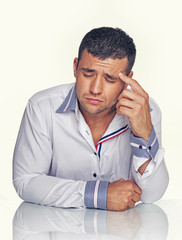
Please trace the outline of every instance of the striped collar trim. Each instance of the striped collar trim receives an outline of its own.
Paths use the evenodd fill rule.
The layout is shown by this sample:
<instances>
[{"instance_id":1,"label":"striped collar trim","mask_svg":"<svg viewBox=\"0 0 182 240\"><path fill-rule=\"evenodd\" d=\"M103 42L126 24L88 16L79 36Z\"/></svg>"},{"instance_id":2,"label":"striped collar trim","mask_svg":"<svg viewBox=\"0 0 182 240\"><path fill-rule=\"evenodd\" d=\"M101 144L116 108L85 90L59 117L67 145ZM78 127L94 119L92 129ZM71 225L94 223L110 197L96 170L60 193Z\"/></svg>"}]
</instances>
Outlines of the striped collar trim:
<instances>
[{"instance_id":1,"label":"striped collar trim","mask_svg":"<svg viewBox=\"0 0 182 240\"><path fill-rule=\"evenodd\" d=\"M113 138L118 136L123 133L129 129L129 127L130 126L126 125L125 126L116 131L101 138L95 147L96 147L96 151L98 148L98 146L104 142L109 140Z\"/></svg>"},{"instance_id":2,"label":"striped collar trim","mask_svg":"<svg viewBox=\"0 0 182 240\"><path fill-rule=\"evenodd\" d=\"M76 90L74 85L70 90L68 94L65 99L61 105L56 111L56 113L63 113L68 111L75 110L76 108L77 97L76 96Z\"/></svg>"},{"instance_id":3,"label":"striped collar trim","mask_svg":"<svg viewBox=\"0 0 182 240\"><path fill-rule=\"evenodd\" d=\"M73 110L74 112L76 108L77 98L76 93L76 89L75 84L70 90L68 94L61 105L56 111L56 113L62 113ZM107 137L108 136L101 138L99 142L98 141L98 145L99 143L102 139ZM152 111L151 107L150 109L150 113Z\"/></svg>"}]
</instances>

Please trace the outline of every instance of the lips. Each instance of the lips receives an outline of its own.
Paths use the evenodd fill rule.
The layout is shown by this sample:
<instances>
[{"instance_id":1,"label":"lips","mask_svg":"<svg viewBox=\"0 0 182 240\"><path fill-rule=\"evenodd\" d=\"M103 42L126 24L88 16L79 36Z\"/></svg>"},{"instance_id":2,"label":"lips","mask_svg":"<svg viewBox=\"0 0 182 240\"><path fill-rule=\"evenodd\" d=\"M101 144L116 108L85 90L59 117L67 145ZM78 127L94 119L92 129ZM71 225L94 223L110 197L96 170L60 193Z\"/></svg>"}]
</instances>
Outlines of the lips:
<instances>
[{"instance_id":1,"label":"lips","mask_svg":"<svg viewBox=\"0 0 182 240\"><path fill-rule=\"evenodd\" d=\"M92 98L86 98L89 103L96 105L100 104L102 101L98 99Z\"/></svg>"}]
</instances>

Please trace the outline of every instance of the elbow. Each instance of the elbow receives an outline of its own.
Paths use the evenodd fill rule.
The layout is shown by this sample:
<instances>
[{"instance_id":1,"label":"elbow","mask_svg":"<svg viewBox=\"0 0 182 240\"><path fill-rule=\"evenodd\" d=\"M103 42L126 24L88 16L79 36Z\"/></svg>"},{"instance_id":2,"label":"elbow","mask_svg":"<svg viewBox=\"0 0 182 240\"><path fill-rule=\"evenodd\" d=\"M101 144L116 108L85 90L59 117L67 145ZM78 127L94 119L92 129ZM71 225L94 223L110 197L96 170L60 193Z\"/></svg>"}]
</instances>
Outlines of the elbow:
<instances>
[{"instance_id":1,"label":"elbow","mask_svg":"<svg viewBox=\"0 0 182 240\"><path fill-rule=\"evenodd\" d=\"M29 194L30 190L29 192L29 188L27 188L29 181L26 180L28 179L23 179L19 180L18 178L18 180L14 179L13 181L13 185L17 194L21 199L25 201L32 202L32 201L29 195L32 195L31 194L31 193Z\"/></svg>"},{"instance_id":2,"label":"elbow","mask_svg":"<svg viewBox=\"0 0 182 240\"><path fill-rule=\"evenodd\" d=\"M161 199L163 196L168 186L169 182L169 175L166 167L164 162L162 162L160 166L155 173L149 180L145 187L143 188L142 193L141 199L143 203L152 203L157 201Z\"/></svg>"},{"instance_id":3,"label":"elbow","mask_svg":"<svg viewBox=\"0 0 182 240\"><path fill-rule=\"evenodd\" d=\"M24 187L23 186L24 184L23 183L19 183L19 182L14 180L13 183L13 185L17 194L22 200L26 200L24 196L24 190L23 192Z\"/></svg>"},{"instance_id":4,"label":"elbow","mask_svg":"<svg viewBox=\"0 0 182 240\"><path fill-rule=\"evenodd\" d=\"M26 176L15 180L14 178L13 183L14 187L18 195L21 199L25 201L34 203L39 204L43 204L42 199L46 198L45 197L38 186L37 181L35 181L36 177L31 177L27 178Z\"/></svg>"},{"instance_id":5,"label":"elbow","mask_svg":"<svg viewBox=\"0 0 182 240\"><path fill-rule=\"evenodd\" d=\"M149 188L146 187L143 191L141 196L141 200L142 202L147 204L156 202L157 201L161 199L166 191L167 188L169 183L169 178L166 178L162 185L158 184L157 188L156 185Z\"/></svg>"}]
</instances>

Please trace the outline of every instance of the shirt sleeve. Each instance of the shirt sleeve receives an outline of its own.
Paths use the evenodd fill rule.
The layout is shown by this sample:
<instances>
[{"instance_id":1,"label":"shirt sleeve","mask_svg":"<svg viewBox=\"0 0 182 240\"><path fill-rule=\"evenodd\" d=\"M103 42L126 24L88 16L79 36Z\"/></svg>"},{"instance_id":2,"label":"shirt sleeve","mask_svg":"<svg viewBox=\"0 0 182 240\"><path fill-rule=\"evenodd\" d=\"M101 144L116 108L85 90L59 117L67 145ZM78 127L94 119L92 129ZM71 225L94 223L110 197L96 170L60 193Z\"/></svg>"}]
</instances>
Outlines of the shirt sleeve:
<instances>
[{"instance_id":1,"label":"shirt sleeve","mask_svg":"<svg viewBox=\"0 0 182 240\"><path fill-rule=\"evenodd\" d=\"M151 116L153 128L148 141L143 140L145 139L135 137L131 131L130 141L133 155L131 171L132 171L132 176L137 185L142 189L142 194L141 198L143 202L150 203L148 202L153 202L160 199L163 195L168 185L169 179L167 170L164 159L164 149L161 143L161 112L158 106L154 101L154 100L150 98L151 112ZM139 167L149 159L152 158L150 162L142 176L138 171Z\"/></svg>"},{"instance_id":2,"label":"shirt sleeve","mask_svg":"<svg viewBox=\"0 0 182 240\"><path fill-rule=\"evenodd\" d=\"M13 159L13 184L18 194L23 200L43 205L62 207L82 207L107 209L107 192L108 182L104 181L76 181L72 179L64 179L49 175L49 170L51 166L51 161L53 154L51 138L47 127L45 118L42 113L38 103L34 104L30 101L29 101L25 110L22 120L16 144Z\"/></svg>"},{"instance_id":3,"label":"shirt sleeve","mask_svg":"<svg viewBox=\"0 0 182 240\"><path fill-rule=\"evenodd\" d=\"M85 191L85 196L84 198L85 202L85 206L89 208L98 208L106 210L107 208L107 191L109 182L105 181L87 181Z\"/></svg>"},{"instance_id":4,"label":"shirt sleeve","mask_svg":"<svg viewBox=\"0 0 182 240\"><path fill-rule=\"evenodd\" d=\"M13 161L13 183L16 190L18 194L23 200L43 205L55 206L60 207L80 207L84 206L84 194L85 190L86 182L82 181L75 181L71 179L64 179L49 175L49 170L51 167L51 162L53 154L52 147L52 143L46 126L46 122L42 115L41 110L36 102L36 106L30 101L29 101L25 110L22 120L16 144L14 152Z\"/></svg>"}]
</instances>

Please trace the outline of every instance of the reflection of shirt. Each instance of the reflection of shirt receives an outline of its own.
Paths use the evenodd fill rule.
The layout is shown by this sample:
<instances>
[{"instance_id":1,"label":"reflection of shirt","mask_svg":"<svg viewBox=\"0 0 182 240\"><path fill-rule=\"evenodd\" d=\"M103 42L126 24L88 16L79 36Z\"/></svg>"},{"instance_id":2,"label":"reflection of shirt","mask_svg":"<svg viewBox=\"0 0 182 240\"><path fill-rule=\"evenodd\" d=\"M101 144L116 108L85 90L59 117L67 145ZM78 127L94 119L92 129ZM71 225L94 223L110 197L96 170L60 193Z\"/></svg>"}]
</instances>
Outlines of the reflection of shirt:
<instances>
[{"instance_id":1,"label":"reflection of shirt","mask_svg":"<svg viewBox=\"0 0 182 240\"><path fill-rule=\"evenodd\" d=\"M126 180L131 179L135 181L143 190L142 197L142 201L147 202L155 201L161 197L167 187L168 181L168 174L163 159L164 151L160 146L160 126L161 116L159 108L152 99L150 104L152 120L154 128L148 142L145 141L132 135L127 117L115 115L107 130L96 146L94 144L91 132L82 115L78 107L74 84L68 84L42 91L34 95L29 101L24 113L15 149L13 165L13 181L17 192L22 199L39 204L62 207L80 207L82 206L100 208L106 209L106 203L108 183L122 178ZM153 158L142 176L136 171L150 156ZM157 133L158 140L155 138Z\"/></svg>"},{"instance_id":2,"label":"reflection of shirt","mask_svg":"<svg viewBox=\"0 0 182 240\"><path fill-rule=\"evenodd\" d=\"M23 202L17 210L13 219L13 240L53 240L60 240L62 239L66 240L70 239L79 240L92 240L97 239L108 240L112 239L127 240L157 240L155 239L165 240L168 232L168 220L164 211L156 205L152 204L139 204L134 208L124 212L104 211L96 209L75 209L71 208L67 209L44 206Z\"/></svg>"}]
</instances>

